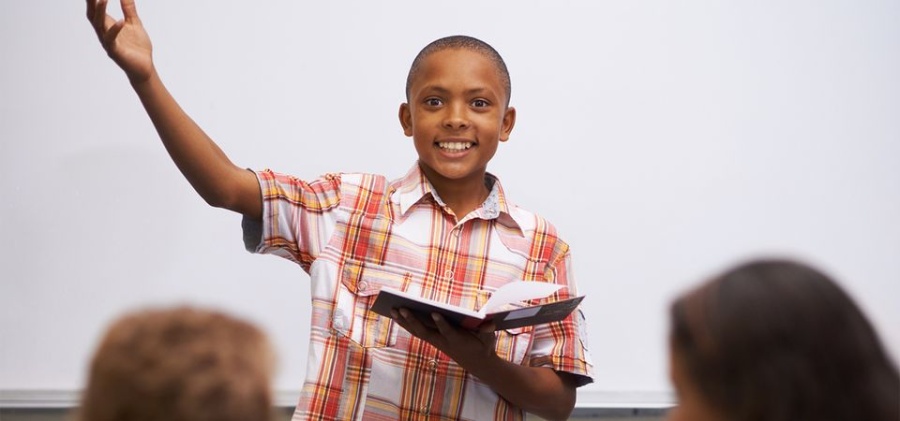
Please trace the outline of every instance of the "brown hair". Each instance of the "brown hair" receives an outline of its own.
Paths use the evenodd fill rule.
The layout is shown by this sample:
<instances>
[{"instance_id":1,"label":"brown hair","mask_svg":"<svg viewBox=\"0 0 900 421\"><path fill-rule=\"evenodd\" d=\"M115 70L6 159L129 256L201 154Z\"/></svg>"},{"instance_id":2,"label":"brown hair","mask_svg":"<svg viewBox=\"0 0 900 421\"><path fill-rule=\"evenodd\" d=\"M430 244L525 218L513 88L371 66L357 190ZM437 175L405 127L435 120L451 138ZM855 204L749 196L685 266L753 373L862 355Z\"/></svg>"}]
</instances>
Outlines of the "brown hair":
<instances>
[{"instance_id":1,"label":"brown hair","mask_svg":"<svg viewBox=\"0 0 900 421\"><path fill-rule=\"evenodd\" d=\"M895 421L900 419L900 382L897 370L881 343L873 327L851 298L833 280L810 266L786 260L763 260L740 265L678 298L671 306L671 341L676 357L683 363L690 381L696 386L707 403L731 420L802 421Z\"/></svg>"},{"instance_id":2,"label":"brown hair","mask_svg":"<svg viewBox=\"0 0 900 421\"><path fill-rule=\"evenodd\" d=\"M273 405L270 385L273 369L274 356L265 335L252 324L221 313L185 307L170 309L156 309L133 312L117 320L108 330L95 353L90 367L89 379L75 420L82 421L266 421L271 419Z\"/></svg>"}]
</instances>

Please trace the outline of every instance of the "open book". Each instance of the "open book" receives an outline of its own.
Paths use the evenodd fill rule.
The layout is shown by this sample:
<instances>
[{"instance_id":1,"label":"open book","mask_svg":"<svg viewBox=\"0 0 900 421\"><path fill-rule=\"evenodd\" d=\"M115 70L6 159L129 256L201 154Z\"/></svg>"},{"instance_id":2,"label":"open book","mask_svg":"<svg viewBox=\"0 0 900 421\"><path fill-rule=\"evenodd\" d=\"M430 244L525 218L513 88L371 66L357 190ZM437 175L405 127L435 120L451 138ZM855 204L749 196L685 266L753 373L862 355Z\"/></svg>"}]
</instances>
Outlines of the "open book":
<instances>
[{"instance_id":1,"label":"open book","mask_svg":"<svg viewBox=\"0 0 900 421\"><path fill-rule=\"evenodd\" d=\"M564 286L544 282L516 281L504 285L493 292L490 298L479 311L460 307L424 298L416 294L401 291L387 287L382 288L370 310L387 317L391 317L390 309L406 308L415 313L423 323L435 326L429 313L439 313L451 323L470 329L476 329L483 324L491 321L495 322L497 329L510 329L525 326L552 322L564 319L577 307L585 296L580 296L544 304L522 306L522 302L547 297Z\"/></svg>"}]
</instances>

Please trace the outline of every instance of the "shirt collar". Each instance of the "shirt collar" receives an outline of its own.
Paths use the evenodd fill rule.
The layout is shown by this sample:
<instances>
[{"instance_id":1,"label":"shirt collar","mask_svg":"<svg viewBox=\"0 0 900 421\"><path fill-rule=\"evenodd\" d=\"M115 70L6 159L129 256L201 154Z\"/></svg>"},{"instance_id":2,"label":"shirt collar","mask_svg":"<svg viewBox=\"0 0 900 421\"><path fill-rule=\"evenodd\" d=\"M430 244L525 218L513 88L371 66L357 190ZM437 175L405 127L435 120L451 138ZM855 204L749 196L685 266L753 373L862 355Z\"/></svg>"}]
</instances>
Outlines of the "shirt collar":
<instances>
[{"instance_id":1,"label":"shirt collar","mask_svg":"<svg viewBox=\"0 0 900 421\"><path fill-rule=\"evenodd\" d=\"M442 201L430 182L416 163L402 178L394 182L393 190L391 194L391 201L399 206L401 216L405 215L413 206L430 197L440 206L444 205ZM510 228L514 228L520 232L523 225L520 221L516 221L515 217L510 210L511 206L507 200L501 184L498 178L492 174L486 173L487 178L492 187L487 199L476 211L476 216L486 220L495 219L500 223Z\"/></svg>"}]
</instances>

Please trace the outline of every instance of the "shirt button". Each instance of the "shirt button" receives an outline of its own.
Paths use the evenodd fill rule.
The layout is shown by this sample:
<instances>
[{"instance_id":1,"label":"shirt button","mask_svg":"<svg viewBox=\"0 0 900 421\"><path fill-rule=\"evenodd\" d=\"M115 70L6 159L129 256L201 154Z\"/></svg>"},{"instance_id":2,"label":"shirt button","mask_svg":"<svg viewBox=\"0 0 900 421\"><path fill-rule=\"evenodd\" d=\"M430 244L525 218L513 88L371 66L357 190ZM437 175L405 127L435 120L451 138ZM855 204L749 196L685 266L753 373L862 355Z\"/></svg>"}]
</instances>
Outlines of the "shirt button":
<instances>
[{"instance_id":1,"label":"shirt button","mask_svg":"<svg viewBox=\"0 0 900 421\"><path fill-rule=\"evenodd\" d=\"M422 405L420 408L420 412L423 414L427 414L429 407L426 405Z\"/></svg>"},{"instance_id":2,"label":"shirt button","mask_svg":"<svg viewBox=\"0 0 900 421\"><path fill-rule=\"evenodd\" d=\"M367 289L368 289L368 282L363 280L358 283L358 290L363 291Z\"/></svg>"},{"instance_id":3,"label":"shirt button","mask_svg":"<svg viewBox=\"0 0 900 421\"><path fill-rule=\"evenodd\" d=\"M437 369L438 363L436 360L429 360L427 364L428 368L433 371Z\"/></svg>"},{"instance_id":4,"label":"shirt button","mask_svg":"<svg viewBox=\"0 0 900 421\"><path fill-rule=\"evenodd\" d=\"M332 324L333 328L338 331L344 331L345 327L343 313L339 308L335 313L333 317Z\"/></svg>"},{"instance_id":5,"label":"shirt button","mask_svg":"<svg viewBox=\"0 0 900 421\"><path fill-rule=\"evenodd\" d=\"M448 270L445 271L445 278L452 278L454 274L453 271L448 269Z\"/></svg>"}]
</instances>

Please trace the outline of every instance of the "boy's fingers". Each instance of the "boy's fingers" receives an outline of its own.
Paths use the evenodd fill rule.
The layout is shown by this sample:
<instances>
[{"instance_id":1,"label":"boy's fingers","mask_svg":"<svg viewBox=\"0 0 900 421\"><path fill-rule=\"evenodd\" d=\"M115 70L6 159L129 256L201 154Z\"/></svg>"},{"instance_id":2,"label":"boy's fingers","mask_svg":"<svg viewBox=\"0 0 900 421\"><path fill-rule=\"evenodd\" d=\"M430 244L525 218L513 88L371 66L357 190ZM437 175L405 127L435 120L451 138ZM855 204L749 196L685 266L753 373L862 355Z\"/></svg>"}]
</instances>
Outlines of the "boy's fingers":
<instances>
[{"instance_id":1,"label":"boy's fingers","mask_svg":"<svg viewBox=\"0 0 900 421\"><path fill-rule=\"evenodd\" d=\"M98 37L101 37L102 32L101 30L102 26L99 25L99 17L102 16L98 11L98 0L87 0L88 18Z\"/></svg>"},{"instance_id":2,"label":"boy's fingers","mask_svg":"<svg viewBox=\"0 0 900 421\"><path fill-rule=\"evenodd\" d=\"M104 26L106 16L107 0L97 0L95 4L94 10L93 21L94 25L97 30L105 29Z\"/></svg>"},{"instance_id":3,"label":"boy's fingers","mask_svg":"<svg viewBox=\"0 0 900 421\"><path fill-rule=\"evenodd\" d=\"M135 1L133 0L121 0L121 6L125 20L129 20L138 19Z\"/></svg>"},{"instance_id":4,"label":"boy's fingers","mask_svg":"<svg viewBox=\"0 0 900 421\"><path fill-rule=\"evenodd\" d=\"M95 5L95 0L86 0L86 13L87 19L91 22L93 22Z\"/></svg>"},{"instance_id":5,"label":"boy's fingers","mask_svg":"<svg viewBox=\"0 0 900 421\"><path fill-rule=\"evenodd\" d=\"M395 311L391 311L397 313L399 317L395 318L399 324L411 333L417 336L421 337L422 326L419 322L406 308L401 308Z\"/></svg>"},{"instance_id":6,"label":"boy's fingers","mask_svg":"<svg viewBox=\"0 0 900 421\"><path fill-rule=\"evenodd\" d=\"M102 42L103 35L115 22L112 18L108 16L106 12L107 0L99 0L95 5L92 20L93 25L98 36Z\"/></svg>"},{"instance_id":7,"label":"boy's fingers","mask_svg":"<svg viewBox=\"0 0 900 421\"><path fill-rule=\"evenodd\" d=\"M440 314L436 313L432 313L431 316L434 321L437 328L441 335L448 338L452 335L456 334L455 330Z\"/></svg>"},{"instance_id":8,"label":"boy's fingers","mask_svg":"<svg viewBox=\"0 0 900 421\"><path fill-rule=\"evenodd\" d=\"M492 346L496 340L496 333L494 328L484 331L479 332L479 336L483 343L487 344Z\"/></svg>"}]
</instances>

